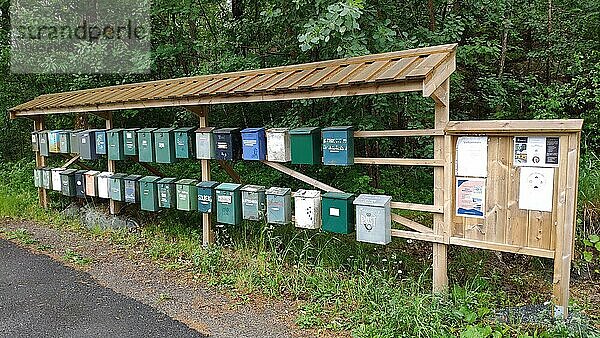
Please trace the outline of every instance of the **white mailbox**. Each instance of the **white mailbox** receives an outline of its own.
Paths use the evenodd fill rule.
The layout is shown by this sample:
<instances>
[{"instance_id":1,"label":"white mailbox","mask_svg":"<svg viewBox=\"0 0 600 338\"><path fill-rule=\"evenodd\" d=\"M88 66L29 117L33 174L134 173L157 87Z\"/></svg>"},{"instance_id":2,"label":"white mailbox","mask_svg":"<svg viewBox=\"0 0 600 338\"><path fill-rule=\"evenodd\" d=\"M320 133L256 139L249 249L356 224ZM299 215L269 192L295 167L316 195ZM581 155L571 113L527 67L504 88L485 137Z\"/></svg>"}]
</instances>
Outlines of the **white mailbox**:
<instances>
[{"instance_id":1,"label":"white mailbox","mask_svg":"<svg viewBox=\"0 0 600 338\"><path fill-rule=\"evenodd\" d=\"M383 195L360 194L353 202L356 207L356 225L357 241L380 244L388 244L391 240L391 211L390 207L391 201L391 196Z\"/></svg>"},{"instance_id":2,"label":"white mailbox","mask_svg":"<svg viewBox=\"0 0 600 338\"><path fill-rule=\"evenodd\" d=\"M213 136L214 127L203 127L195 130L196 138L196 158L201 159L215 159L215 154Z\"/></svg>"},{"instance_id":3,"label":"white mailbox","mask_svg":"<svg viewBox=\"0 0 600 338\"><path fill-rule=\"evenodd\" d=\"M52 170L51 168L52 186L52 190L61 192L61 180L60 173L66 169L60 168L53 168Z\"/></svg>"},{"instance_id":4,"label":"white mailbox","mask_svg":"<svg viewBox=\"0 0 600 338\"><path fill-rule=\"evenodd\" d=\"M110 197L110 179L113 175L113 173L109 172L103 172L97 175L97 191L98 197L103 198L109 199Z\"/></svg>"},{"instance_id":5,"label":"white mailbox","mask_svg":"<svg viewBox=\"0 0 600 338\"><path fill-rule=\"evenodd\" d=\"M321 226L321 193L317 190L307 190L301 189L293 194L295 203L295 219L296 227L310 229L319 229Z\"/></svg>"},{"instance_id":6,"label":"white mailbox","mask_svg":"<svg viewBox=\"0 0 600 338\"><path fill-rule=\"evenodd\" d=\"M266 131L267 145L267 160L274 162L288 162L291 160L290 141L289 128L271 128Z\"/></svg>"}]
</instances>

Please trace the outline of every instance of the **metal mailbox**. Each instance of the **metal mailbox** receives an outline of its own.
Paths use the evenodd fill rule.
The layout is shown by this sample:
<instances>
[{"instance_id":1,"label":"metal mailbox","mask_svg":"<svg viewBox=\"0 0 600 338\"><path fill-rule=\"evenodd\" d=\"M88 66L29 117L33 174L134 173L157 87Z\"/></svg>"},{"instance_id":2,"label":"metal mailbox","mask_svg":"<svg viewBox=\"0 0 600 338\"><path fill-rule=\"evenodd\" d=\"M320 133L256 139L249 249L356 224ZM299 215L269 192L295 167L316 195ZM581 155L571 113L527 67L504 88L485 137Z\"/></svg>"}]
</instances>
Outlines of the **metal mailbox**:
<instances>
[{"instance_id":1,"label":"metal mailbox","mask_svg":"<svg viewBox=\"0 0 600 338\"><path fill-rule=\"evenodd\" d=\"M107 153L107 141L106 130L102 129L98 129L95 133L95 137L96 153L99 155L106 155Z\"/></svg>"},{"instance_id":2,"label":"metal mailbox","mask_svg":"<svg viewBox=\"0 0 600 338\"><path fill-rule=\"evenodd\" d=\"M175 129L174 133L175 135L175 157L178 159L184 159L193 158L195 151L194 152L195 146L194 134L195 127L183 127L181 128Z\"/></svg>"},{"instance_id":3,"label":"metal mailbox","mask_svg":"<svg viewBox=\"0 0 600 338\"><path fill-rule=\"evenodd\" d=\"M69 132L70 144L70 153L73 154L79 154L80 152L80 144L79 133L84 130L80 129L76 129L78 130L73 130Z\"/></svg>"},{"instance_id":4,"label":"metal mailbox","mask_svg":"<svg viewBox=\"0 0 600 338\"><path fill-rule=\"evenodd\" d=\"M60 130L51 130L53 131L48 131L49 151L51 153L60 153Z\"/></svg>"},{"instance_id":5,"label":"metal mailbox","mask_svg":"<svg viewBox=\"0 0 600 338\"><path fill-rule=\"evenodd\" d=\"M322 195L322 204L321 208L322 220L322 230L335 233L348 234L354 231L354 209L353 205L354 195L349 193L327 192Z\"/></svg>"},{"instance_id":6,"label":"metal mailbox","mask_svg":"<svg viewBox=\"0 0 600 338\"><path fill-rule=\"evenodd\" d=\"M292 164L321 164L321 141L320 128L316 127L304 127L290 130L290 140L291 160Z\"/></svg>"},{"instance_id":7,"label":"metal mailbox","mask_svg":"<svg viewBox=\"0 0 600 338\"><path fill-rule=\"evenodd\" d=\"M141 210L152 211L156 211L159 209L158 196L158 191L157 182L162 178L155 176L147 176L139 179L140 199L140 206Z\"/></svg>"},{"instance_id":8,"label":"metal mailbox","mask_svg":"<svg viewBox=\"0 0 600 338\"><path fill-rule=\"evenodd\" d=\"M107 142L107 156L109 160L125 160L124 147L124 129L111 129L106 132Z\"/></svg>"},{"instance_id":9,"label":"metal mailbox","mask_svg":"<svg viewBox=\"0 0 600 338\"><path fill-rule=\"evenodd\" d=\"M85 193L87 196L91 196L95 197L98 196L98 176L100 173L100 171L93 170L89 170L91 171L88 171L84 174L85 178Z\"/></svg>"},{"instance_id":10,"label":"metal mailbox","mask_svg":"<svg viewBox=\"0 0 600 338\"><path fill-rule=\"evenodd\" d=\"M353 126L339 126L335 127L323 128L322 133L323 163L326 165L333 165L346 166L354 164L354 147Z\"/></svg>"},{"instance_id":11,"label":"metal mailbox","mask_svg":"<svg viewBox=\"0 0 600 338\"><path fill-rule=\"evenodd\" d=\"M71 141L70 132L72 131L66 130L62 130L60 131L59 132L59 143L60 153L64 153L67 154L71 153Z\"/></svg>"},{"instance_id":12,"label":"metal mailbox","mask_svg":"<svg viewBox=\"0 0 600 338\"><path fill-rule=\"evenodd\" d=\"M252 220L262 220L264 217L266 205L266 200L265 187L256 185L246 185L241 188L242 200L242 213L243 219Z\"/></svg>"},{"instance_id":13,"label":"metal mailbox","mask_svg":"<svg viewBox=\"0 0 600 338\"><path fill-rule=\"evenodd\" d=\"M210 213L214 212L215 208L215 189L220 183L213 181L203 181L196 185L197 189L198 203L198 211L204 213Z\"/></svg>"},{"instance_id":14,"label":"metal mailbox","mask_svg":"<svg viewBox=\"0 0 600 338\"><path fill-rule=\"evenodd\" d=\"M391 196L383 195L360 194L354 201L356 208L356 231L357 241L380 244L387 244L391 242Z\"/></svg>"},{"instance_id":15,"label":"metal mailbox","mask_svg":"<svg viewBox=\"0 0 600 338\"><path fill-rule=\"evenodd\" d=\"M140 175L130 175L123 178L124 186L124 198L125 202L130 203L139 203L139 180L143 177Z\"/></svg>"},{"instance_id":16,"label":"metal mailbox","mask_svg":"<svg viewBox=\"0 0 600 338\"><path fill-rule=\"evenodd\" d=\"M38 152L39 150L38 133L39 132L35 131L31 133L31 137L32 151L34 152Z\"/></svg>"},{"instance_id":17,"label":"metal mailbox","mask_svg":"<svg viewBox=\"0 0 600 338\"><path fill-rule=\"evenodd\" d=\"M79 143L80 151L79 153L81 158L87 160L94 160L98 158L96 151L96 130L86 130L79 133Z\"/></svg>"},{"instance_id":18,"label":"metal mailbox","mask_svg":"<svg viewBox=\"0 0 600 338\"><path fill-rule=\"evenodd\" d=\"M267 147L266 146L266 136L264 128L246 128L241 131L242 143L242 158L245 160L265 160L266 158Z\"/></svg>"},{"instance_id":19,"label":"metal mailbox","mask_svg":"<svg viewBox=\"0 0 600 338\"><path fill-rule=\"evenodd\" d=\"M127 128L129 129L124 129L124 155L129 156L134 156L138 154L137 149L137 132L140 128Z\"/></svg>"},{"instance_id":20,"label":"metal mailbox","mask_svg":"<svg viewBox=\"0 0 600 338\"><path fill-rule=\"evenodd\" d=\"M198 181L194 179L181 179L176 182L177 200L177 209L187 211L196 211L198 207L198 202L197 189L196 185Z\"/></svg>"},{"instance_id":21,"label":"metal mailbox","mask_svg":"<svg viewBox=\"0 0 600 338\"><path fill-rule=\"evenodd\" d=\"M213 127L202 127L204 128L199 128L195 131L196 151L196 159L215 159L215 144L213 132L216 129Z\"/></svg>"},{"instance_id":22,"label":"metal mailbox","mask_svg":"<svg viewBox=\"0 0 600 338\"><path fill-rule=\"evenodd\" d=\"M61 179L61 191L63 195L67 196L71 196L71 197L76 195L75 176L75 172L78 170L72 169L66 169L60 173Z\"/></svg>"},{"instance_id":23,"label":"metal mailbox","mask_svg":"<svg viewBox=\"0 0 600 338\"><path fill-rule=\"evenodd\" d=\"M139 161L142 162L155 162L154 143L154 132L157 128L143 128L137 132L137 141Z\"/></svg>"},{"instance_id":24,"label":"metal mailbox","mask_svg":"<svg viewBox=\"0 0 600 338\"><path fill-rule=\"evenodd\" d=\"M110 172L103 172L97 175L97 196L101 198L105 198L108 199L111 197L110 180L114 173Z\"/></svg>"},{"instance_id":25,"label":"metal mailbox","mask_svg":"<svg viewBox=\"0 0 600 338\"><path fill-rule=\"evenodd\" d=\"M86 190L85 186L86 182L84 174L88 171L84 170L77 170L74 175L75 181L75 192L77 197L84 198L86 195Z\"/></svg>"},{"instance_id":26,"label":"metal mailbox","mask_svg":"<svg viewBox=\"0 0 600 338\"><path fill-rule=\"evenodd\" d=\"M291 222L292 211L291 208L291 189L289 188L272 187L266 190L267 211L267 222L275 224L287 224Z\"/></svg>"},{"instance_id":27,"label":"metal mailbox","mask_svg":"<svg viewBox=\"0 0 600 338\"><path fill-rule=\"evenodd\" d=\"M267 143L267 160L274 162L288 162L291 160L290 145L290 136L288 128L272 128L266 131Z\"/></svg>"},{"instance_id":28,"label":"metal mailbox","mask_svg":"<svg viewBox=\"0 0 600 338\"><path fill-rule=\"evenodd\" d=\"M41 169L42 181L42 186L43 188L48 190L52 189L52 181L51 168L47 168L47 167Z\"/></svg>"},{"instance_id":29,"label":"metal mailbox","mask_svg":"<svg viewBox=\"0 0 600 338\"><path fill-rule=\"evenodd\" d=\"M39 145L39 151L41 156L49 156L49 146L48 131L41 131L37 133L37 137Z\"/></svg>"},{"instance_id":30,"label":"metal mailbox","mask_svg":"<svg viewBox=\"0 0 600 338\"><path fill-rule=\"evenodd\" d=\"M158 195L158 199L159 207L164 208L171 208L175 207L176 203L176 197L175 182L178 180L175 178L161 178L157 183Z\"/></svg>"},{"instance_id":31,"label":"metal mailbox","mask_svg":"<svg viewBox=\"0 0 600 338\"><path fill-rule=\"evenodd\" d=\"M36 188L40 188L43 186L42 179L42 168L35 168L34 171L34 185Z\"/></svg>"},{"instance_id":32,"label":"metal mailbox","mask_svg":"<svg viewBox=\"0 0 600 338\"><path fill-rule=\"evenodd\" d=\"M66 169L60 168L54 168L51 170L52 182L52 190L61 192L62 188L61 179L60 173Z\"/></svg>"},{"instance_id":33,"label":"metal mailbox","mask_svg":"<svg viewBox=\"0 0 600 338\"><path fill-rule=\"evenodd\" d=\"M214 137L215 147L215 158L222 160L236 160L241 159L241 134L239 128L222 128L213 131Z\"/></svg>"},{"instance_id":34,"label":"metal mailbox","mask_svg":"<svg viewBox=\"0 0 600 338\"><path fill-rule=\"evenodd\" d=\"M155 161L158 163L173 163L176 161L175 156L175 147L174 128L161 128L154 131L154 141Z\"/></svg>"},{"instance_id":35,"label":"metal mailbox","mask_svg":"<svg viewBox=\"0 0 600 338\"><path fill-rule=\"evenodd\" d=\"M301 189L293 194L294 198L295 212L295 219L296 227L310 229L319 229L321 226L321 192L317 190L307 190Z\"/></svg>"},{"instance_id":36,"label":"metal mailbox","mask_svg":"<svg viewBox=\"0 0 600 338\"><path fill-rule=\"evenodd\" d=\"M233 183L221 183L216 188L217 223L236 225L241 223L242 218L241 195L240 191L241 185Z\"/></svg>"},{"instance_id":37,"label":"metal mailbox","mask_svg":"<svg viewBox=\"0 0 600 338\"><path fill-rule=\"evenodd\" d=\"M117 173L110 176L110 199L117 201L124 201L125 193L124 178L127 177L127 174Z\"/></svg>"}]
</instances>

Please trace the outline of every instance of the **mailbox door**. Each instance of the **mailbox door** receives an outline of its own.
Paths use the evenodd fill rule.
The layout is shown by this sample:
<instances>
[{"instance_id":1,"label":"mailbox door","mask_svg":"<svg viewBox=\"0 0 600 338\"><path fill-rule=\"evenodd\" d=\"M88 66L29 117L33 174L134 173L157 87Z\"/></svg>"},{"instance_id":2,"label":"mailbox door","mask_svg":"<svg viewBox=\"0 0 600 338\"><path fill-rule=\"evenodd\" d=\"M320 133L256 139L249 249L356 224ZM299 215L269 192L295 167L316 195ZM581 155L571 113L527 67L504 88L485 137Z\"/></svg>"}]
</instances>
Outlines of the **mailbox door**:
<instances>
[{"instance_id":1,"label":"mailbox door","mask_svg":"<svg viewBox=\"0 0 600 338\"><path fill-rule=\"evenodd\" d=\"M63 153L67 153L67 154L71 152L70 141L70 137L69 132L61 132L59 135L59 142L60 152Z\"/></svg>"},{"instance_id":2,"label":"mailbox door","mask_svg":"<svg viewBox=\"0 0 600 338\"><path fill-rule=\"evenodd\" d=\"M290 137L291 160L292 164L316 164L321 163L321 154L320 135L316 133L312 133L308 134L291 134Z\"/></svg>"},{"instance_id":3,"label":"mailbox door","mask_svg":"<svg viewBox=\"0 0 600 338\"><path fill-rule=\"evenodd\" d=\"M386 224L385 208L381 207L377 207L358 205L356 207L356 229L357 241L380 244L389 244L391 235L390 228Z\"/></svg>"},{"instance_id":4,"label":"mailbox door","mask_svg":"<svg viewBox=\"0 0 600 338\"><path fill-rule=\"evenodd\" d=\"M124 155L133 156L137 155L137 138L136 131L134 130L125 130L124 133L124 149L123 151Z\"/></svg>"},{"instance_id":5,"label":"mailbox door","mask_svg":"<svg viewBox=\"0 0 600 338\"><path fill-rule=\"evenodd\" d=\"M106 155L107 153L106 135L106 131L102 130L100 130L95 132L96 142L96 153L102 155Z\"/></svg>"},{"instance_id":6,"label":"mailbox door","mask_svg":"<svg viewBox=\"0 0 600 338\"><path fill-rule=\"evenodd\" d=\"M110 181L110 197L112 200L119 201L124 201L124 186L122 178L111 178Z\"/></svg>"},{"instance_id":7,"label":"mailbox door","mask_svg":"<svg viewBox=\"0 0 600 338\"><path fill-rule=\"evenodd\" d=\"M196 132L196 158L201 159L213 159L215 154L214 145L213 134L210 132Z\"/></svg>"},{"instance_id":8,"label":"mailbox door","mask_svg":"<svg viewBox=\"0 0 600 338\"><path fill-rule=\"evenodd\" d=\"M186 184L176 184L177 194L177 209L181 210L190 211L197 209L197 195L193 193L193 188L195 189L197 187Z\"/></svg>"},{"instance_id":9,"label":"mailbox door","mask_svg":"<svg viewBox=\"0 0 600 338\"><path fill-rule=\"evenodd\" d=\"M78 136L79 131L72 131L69 133L70 141L70 152L73 154L79 154L80 150L79 139L79 134Z\"/></svg>"},{"instance_id":10,"label":"mailbox door","mask_svg":"<svg viewBox=\"0 0 600 338\"><path fill-rule=\"evenodd\" d=\"M36 168L33 172L34 172L34 185L37 189L38 188L42 187L42 181L41 174L41 170Z\"/></svg>"},{"instance_id":11,"label":"mailbox door","mask_svg":"<svg viewBox=\"0 0 600 338\"><path fill-rule=\"evenodd\" d=\"M94 175L85 175L85 194L89 196L96 196L97 194L97 190L96 186L97 186L96 176Z\"/></svg>"},{"instance_id":12,"label":"mailbox door","mask_svg":"<svg viewBox=\"0 0 600 338\"><path fill-rule=\"evenodd\" d=\"M39 151L38 134L37 132L32 132L31 135L32 150L33 152L37 152Z\"/></svg>"},{"instance_id":13,"label":"mailbox door","mask_svg":"<svg viewBox=\"0 0 600 338\"><path fill-rule=\"evenodd\" d=\"M41 171L42 181L42 187L45 189L51 189L52 180L51 179L51 173L49 169L44 169Z\"/></svg>"},{"instance_id":14,"label":"mailbox door","mask_svg":"<svg viewBox=\"0 0 600 338\"><path fill-rule=\"evenodd\" d=\"M155 161L158 163L175 163L174 140L173 132L155 132L155 157L156 155Z\"/></svg>"},{"instance_id":15,"label":"mailbox door","mask_svg":"<svg viewBox=\"0 0 600 338\"><path fill-rule=\"evenodd\" d=\"M49 156L49 152L48 133L46 132L41 132L37 134L39 145L39 151L41 156Z\"/></svg>"},{"instance_id":16,"label":"mailbox door","mask_svg":"<svg viewBox=\"0 0 600 338\"><path fill-rule=\"evenodd\" d=\"M125 156L124 155L124 146L122 136L122 131L109 131L107 134L108 148L107 153L108 151L108 160L124 160Z\"/></svg>"},{"instance_id":17,"label":"mailbox door","mask_svg":"<svg viewBox=\"0 0 600 338\"><path fill-rule=\"evenodd\" d=\"M154 162L155 158L153 149L154 145L153 132L141 132L137 134L138 139L138 143L139 161L142 162Z\"/></svg>"},{"instance_id":18,"label":"mailbox door","mask_svg":"<svg viewBox=\"0 0 600 338\"><path fill-rule=\"evenodd\" d=\"M213 209L214 189L210 188L200 188L199 186L198 191L198 211L202 213L213 213Z\"/></svg>"},{"instance_id":19,"label":"mailbox door","mask_svg":"<svg viewBox=\"0 0 600 338\"><path fill-rule=\"evenodd\" d=\"M52 170L52 189L55 191L61 191L61 179L60 170Z\"/></svg>"},{"instance_id":20,"label":"mailbox door","mask_svg":"<svg viewBox=\"0 0 600 338\"><path fill-rule=\"evenodd\" d=\"M179 159L183 159L192 158L194 153L194 144L191 133L184 131L175 131L175 157Z\"/></svg>"},{"instance_id":21,"label":"mailbox door","mask_svg":"<svg viewBox=\"0 0 600 338\"><path fill-rule=\"evenodd\" d=\"M316 229L320 228L321 224L321 204L319 198L309 197L297 197L295 200L295 214L296 226L302 228L312 229Z\"/></svg>"},{"instance_id":22,"label":"mailbox door","mask_svg":"<svg viewBox=\"0 0 600 338\"><path fill-rule=\"evenodd\" d=\"M351 200L329 198L323 197L322 204L322 229L326 231L337 233L348 234L354 231L353 206Z\"/></svg>"},{"instance_id":23,"label":"mailbox door","mask_svg":"<svg viewBox=\"0 0 600 338\"><path fill-rule=\"evenodd\" d=\"M58 131L49 131L48 134L49 148L49 152L52 153L59 153L60 151L60 143Z\"/></svg>"},{"instance_id":24,"label":"mailbox door","mask_svg":"<svg viewBox=\"0 0 600 338\"><path fill-rule=\"evenodd\" d=\"M220 133L214 135L216 146L215 145L216 156L214 156L218 159L225 160L232 160L233 158L231 139L230 134L224 134Z\"/></svg>"},{"instance_id":25,"label":"mailbox door","mask_svg":"<svg viewBox=\"0 0 600 338\"><path fill-rule=\"evenodd\" d=\"M110 176L103 175L99 175L97 180L98 188L97 186L97 191L98 197L105 198L110 198Z\"/></svg>"},{"instance_id":26,"label":"mailbox door","mask_svg":"<svg viewBox=\"0 0 600 338\"><path fill-rule=\"evenodd\" d=\"M140 184L140 209L148 211L156 211L159 209L158 202L157 186L155 182L148 182L142 181L138 184Z\"/></svg>"},{"instance_id":27,"label":"mailbox door","mask_svg":"<svg viewBox=\"0 0 600 338\"><path fill-rule=\"evenodd\" d=\"M124 180L125 192L125 202L131 203L135 203L137 202L136 193L136 189L137 181L133 180Z\"/></svg>"},{"instance_id":28,"label":"mailbox door","mask_svg":"<svg viewBox=\"0 0 600 338\"><path fill-rule=\"evenodd\" d=\"M285 200L284 196L271 195L267 195L267 222L277 224L287 224L286 219L286 213L287 213Z\"/></svg>"},{"instance_id":29,"label":"mailbox door","mask_svg":"<svg viewBox=\"0 0 600 338\"><path fill-rule=\"evenodd\" d=\"M243 219L252 220L259 220L261 215L260 216L259 196L258 192L242 191L242 213Z\"/></svg>"},{"instance_id":30,"label":"mailbox door","mask_svg":"<svg viewBox=\"0 0 600 338\"><path fill-rule=\"evenodd\" d=\"M275 162L290 162L289 137L289 132L269 132L267 140L267 160Z\"/></svg>"},{"instance_id":31,"label":"mailbox door","mask_svg":"<svg viewBox=\"0 0 600 338\"><path fill-rule=\"evenodd\" d=\"M88 160L93 160L97 158L95 142L95 132L82 132L79 136L79 142L80 158Z\"/></svg>"},{"instance_id":32,"label":"mailbox door","mask_svg":"<svg viewBox=\"0 0 600 338\"><path fill-rule=\"evenodd\" d=\"M75 196L75 181L73 173L68 175L61 175L61 179L62 189L61 191L63 195L68 196Z\"/></svg>"},{"instance_id":33,"label":"mailbox door","mask_svg":"<svg viewBox=\"0 0 600 338\"><path fill-rule=\"evenodd\" d=\"M85 191L86 193L85 184L85 178L83 174L84 173L75 173L75 177L76 195L78 197L85 197Z\"/></svg>"},{"instance_id":34,"label":"mailbox door","mask_svg":"<svg viewBox=\"0 0 600 338\"><path fill-rule=\"evenodd\" d=\"M242 158L245 160L266 160L266 140L265 133L264 129L260 128L249 128L247 132L242 132Z\"/></svg>"},{"instance_id":35,"label":"mailbox door","mask_svg":"<svg viewBox=\"0 0 600 338\"><path fill-rule=\"evenodd\" d=\"M236 199L235 192L231 191L216 190L217 206L217 222L225 224L236 225L241 222L241 209L239 203L241 198ZM239 194L239 190L237 193Z\"/></svg>"},{"instance_id":36,"label":"mailbox door","mask_svg":"<svg viewBox=\"0 0 600 338\"><path fill-rule=\"evenodd\" d=\"M323 163L326 165L338 165L343 166L352 165L354 162L354 141L352 128L347 130L323 130Z\"/></svg>"}]
</instances>

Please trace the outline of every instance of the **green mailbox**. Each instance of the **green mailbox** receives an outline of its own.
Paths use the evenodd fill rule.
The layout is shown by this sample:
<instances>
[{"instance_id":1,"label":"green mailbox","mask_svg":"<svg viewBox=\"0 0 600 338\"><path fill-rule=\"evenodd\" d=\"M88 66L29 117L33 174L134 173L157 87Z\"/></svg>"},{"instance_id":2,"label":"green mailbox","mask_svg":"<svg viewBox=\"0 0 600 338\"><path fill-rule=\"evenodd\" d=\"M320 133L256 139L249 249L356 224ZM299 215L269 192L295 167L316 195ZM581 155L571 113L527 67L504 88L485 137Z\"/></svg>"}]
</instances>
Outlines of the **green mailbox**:
<instances>
[{"instance_id":1,"label":"green mailbox","mask_svg":"<svg viewBox=\"0 0 600 338\"><path fill-rule=\"evenodd\" d=\"M59 145L60 153L64 153L67 154L71 153L71 141L70 132L72 131L66 130L62 130L60 131L59 132Z\"/></svg>"},{"instance_id":2,"label":"green mailbox","mask_svg":"<svg viewBox=\"0 0 600 338\"><path fill-rule=\"evenodd\" d=\"M52 175L51 168L46 167L41 169L42 181L42 186L43 188L48 190L52 189Z\"/></svg>"},{"instance_id":3,"label":"green mailbox","mask_svg":"<svg viewBox=\"0 0 600 338\"><path fill-rule=\"evenodd\" d=\"M43 186L42 177L42 168L38 168L34 169L34 185L36 188L40 188Z\"/></svg>"},{"instance_id":4,"label":"green mailbox","mask_svg":"<svg viewBox=\"0 0 600 338\"><path fill-rule=\"evenodd\" d=\"M215 209L215 189L220 183L213 181L202 181L197 184L198 206L198 211L202 213L213 213Z\"/></svg>"},{"instance_id":5,"label":"green mailbox","mask_svg":"<svg viewBox=\"0 0 600 338\"><path fill-rule=\"evenodd\" d=\"M63 195L72 197L76 195L75 175L76 169L69 169L65 170L60 173L61 179L61 191Z\"/></svg>"},{"instance_id":6,"label":"green mailbox","mask_svg":"<svg viewBox=\"0 0 600 338\"><path fill-rule=\"evenodd\" d=\"M156 211L159 209L158 196L158 188L157 183L162 178L155 176L147 176L139 179L140 201L140 206L141 210L152 211Z\"/></svg>"},{"instance_id":7,"label":"green mailbox","mask_svg":"<svg viewBox=\"0 0 600 338\"><path fill-rule=\"evenodd\" d=\"M354 195L349 193L328 192L322 195L322 206L321 210L322 214L322 230L337 233L348 234L354 231L354 207L353 205Z\"/></svg>"},{"instance_id":8,"label":"green mailbox","mask_svg":"<svg viewBox=\"0 0 600 338\"><path fill-rule=\"evenodd\" d=\"M174 128L161 128L154 131L154 139L155 161L158 163L173 163L176 161L175 156L175 147Z\"/></svg>"},{"instance_id":9,"label":"green mailbox","mask_svg":"<svg viewBox=\"0 0 600 338\"><path fill-rule=\"evenodd\" d=\"M195 153L195 127L183 127L175 130L175 154L177 159L182 159L193 158Z\"/></svg>"},{"instance_id":10,"label":"green mailbox","mask_svg":"<svg viewBox=\"0 0 600 338\"><path fill-rule=\"evenodd\" d=\"M181 210L190 211L197 211L197 201L198 203L197 189L196 185L198 181L194 179L181 179L176 182L177 200L177 209Z\"/></svg>"},{"instance_id":11,"label":"green mailbox","mask_svg":"<svg viewBox=\"0 0 600 338\"><path fill-rule=\"evenodd\" d=\"M241 185L233 183L222 183L216 187L217 211L217 221L218 223L234 225L240 224L242 219L241 193L240 191Z\"/></svg>"},{"instance_id":12,"label":"green mailbox","mask_svg":"<svg viewBox=\"0 0 600 338\"><path fill-rule=\"evenodd\" d=\"M129 129L124 129L124 154L127 156L134 156L138 154L137 149L137 132L140 128L127 128Z\"/></svg>"},{"instance_id":13,"label":"green mailbox","mask_svg":"<svg viewBox=\"0 0 600 338\"><path fill-rule=\"evenodd\" d=\"M125 189L124 178L128 175L121 173L116 173L110 177L109 185L110 187L110 198L115 201L124 201L125 195Z\"/></svg>"},{"instance_id":14,"label":"green mailbox","mask_svg":"<svg viewBox=\"0 0 600 338\"><path fill-rule=\"evenodd\" d=\"M139 162L155 162L154 143L154 136L153 132L157 129L155 128L143 128L137 132L137 139Z\"/></svg>"},{"instance_id":15,"label":"green mailbox","mask_svg":"<svg viewBox=\"0 0 600 338\"><path fill-rule=\"evenodd\" d=\"M304 127L290 130L291 158L292 164L321 164L321 130L317 127Z\"/></svg>"},{"instance_id":16,"label":"green mailbox","mask_svg":"<svg viewBox=\"0 0 600 338\"><path fill-rule=\"evenodd\" d=\"M171 208L175 207L176 203L175 199L176 195L175 182L178 180L175 178L162 178L157 182L158 194L158 199L159 207L164 208Z\"/></svg>"},{"instance_id":17,"label":"green mailbox","mask_svg":"<svg viewBox=\"0 0 600 338\"><path fill-rule=\"evenodd\" d=\"M124 147L124 129L112 129L107 131L107 146L108 144L107 155L109 160L125 160Z\"/></svg>"}]
</instances>

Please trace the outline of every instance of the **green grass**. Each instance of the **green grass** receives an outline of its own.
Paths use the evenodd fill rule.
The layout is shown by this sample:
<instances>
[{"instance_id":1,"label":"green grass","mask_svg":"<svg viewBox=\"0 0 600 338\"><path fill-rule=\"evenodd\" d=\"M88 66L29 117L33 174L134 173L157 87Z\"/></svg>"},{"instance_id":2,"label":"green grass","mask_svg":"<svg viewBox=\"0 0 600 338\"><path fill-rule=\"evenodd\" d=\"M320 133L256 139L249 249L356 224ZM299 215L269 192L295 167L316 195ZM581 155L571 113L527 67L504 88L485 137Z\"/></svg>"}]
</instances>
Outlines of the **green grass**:
<instances>
[{"instance_id":1,"label":"green grass","mask_svg":"<svg viewBox=\"0 0 600 338\"><path fill-rule=\"evenodd\" d=\"M88 265L92 263L92 259L84 256L77 252L70 249L67 249L62 257L62 259L73 264L81 266L85 266Z\"/></svg>"}]
</instances>

